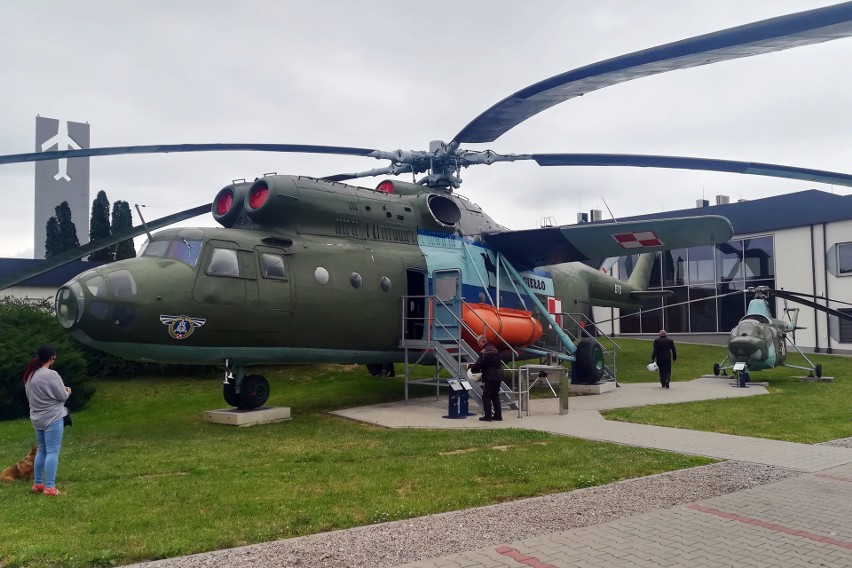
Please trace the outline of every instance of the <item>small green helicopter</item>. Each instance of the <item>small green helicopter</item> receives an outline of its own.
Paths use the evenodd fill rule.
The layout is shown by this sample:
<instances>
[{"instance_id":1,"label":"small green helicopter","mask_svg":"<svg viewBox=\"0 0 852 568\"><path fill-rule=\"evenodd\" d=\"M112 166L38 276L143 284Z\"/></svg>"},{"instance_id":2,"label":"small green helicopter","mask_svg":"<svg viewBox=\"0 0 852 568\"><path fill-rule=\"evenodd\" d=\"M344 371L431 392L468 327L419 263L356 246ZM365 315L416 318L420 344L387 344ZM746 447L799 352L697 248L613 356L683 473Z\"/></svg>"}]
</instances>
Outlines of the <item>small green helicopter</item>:
<instances>
[{"instance_id":1,"label":"small green helicopter","mask_svg":"<svg viewBox=\"0 0 852 568\"><path fill-rule=\"evenodd\" d=\"M727 374L727 370L731 369L741 386L750 380L750 372L764 370L782 366L808 371L808 377L822 377L823 370L821 364L814 364L796 345L790 335L797 329L798 308L787 308L786 300L794 301L840 318L852 319L852 316L816 303L803 297L797 293L760 286L746 289L755 296L748 304L747 313L738 323L731 332L728 344L728 353L722 362L714 364L714 375ZM787 319L778 319L773 317L770 309L769 300L771 294L785 299L784 312ZM808 363L808 367L787 363L788 345L794 348Z\"/></svg>"},{"instance_id":2,"label":"small green helicopter","mask_svg":"<svg viewBox=\"0 0 852 568\"><path fill-rule=\"evenodd\" d=\"M124 154L223 151L254 151L349 155L390 161L386 167L316 178L294 175L266 175L249 182L230 183L216 193L213 204L182 211L52 258L36 270L0 282L1 289L112 244L210 212L221 228L171 228L152 234L137 257L90 269L68 282L56 294L56 313L60 325L86 345L133 360L225 366L224 398L229 404L246 408L260 407L270 395L266 378L246 371L256 365L298 362L366 363L375 367L404 361L407 342L471 339L472 334L483 333L510 349L525 349L537 343L545 332L555 334L584 382L594 382L603 370L600 350L584 340L575 345L563 331L563 315L589 314L591 306L638 307L643 299L662 293L645 291L653 252L728 241L734 232L728 219L716 216L647 221L593 223L512 231L496 223L482 208L457 194L463 168L500 162L533 161L542 166L622 166L697 169L770 176L852 186L852 175L783 165L685 157L613 154L508 154L462 148L462 144L490 143L527 119L559 103L623 82L660 73L852 36L852 1L749 24L620 56L557 75L516 92L481 113L448 142L432 141L426 150L398 150L293 144L190 144L96 148L0 156L0 164ZM597 259L649 252L626 283L581 263ZM425 174L411 183L387 178L373 188L342 183L355 178Z\"/></svg>"}]
</instances>

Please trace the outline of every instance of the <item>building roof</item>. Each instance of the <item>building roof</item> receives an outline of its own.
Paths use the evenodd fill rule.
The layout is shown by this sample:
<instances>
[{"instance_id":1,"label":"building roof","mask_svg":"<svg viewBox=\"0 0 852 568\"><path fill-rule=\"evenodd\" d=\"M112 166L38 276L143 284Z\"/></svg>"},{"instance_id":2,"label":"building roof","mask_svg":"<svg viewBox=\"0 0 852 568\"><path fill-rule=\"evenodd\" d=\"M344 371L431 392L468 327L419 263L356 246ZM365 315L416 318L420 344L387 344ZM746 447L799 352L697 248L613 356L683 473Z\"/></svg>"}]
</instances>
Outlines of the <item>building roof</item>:
<instances>
[{"instance_id":1,"label":"building roof","mask_svg":"<svg viewBox=\"0 0 852 568\"><path fill-rule=\"evenodd\" d=\"M105 264L101 262L92 262L76 260L20 283L18 286L41 287L50 287L57 288L82 272ZM44 261L40 259L0 258L0 280L33 268Z\"/></svg>"},{"instance_id":2,"label":"building roof","mask_svg":"<svg viewBox=\"0 0 852 568\"><path fill-rule=\"evenodd\" d=\"M748 201L643 215L619 219L621 221L681 217L706 214L720 215L729 219L733 225L735 234L751 234L846 220L852 219L852 195L843 196L813 189L804 191Z\"/></svg>"}]
</instances>

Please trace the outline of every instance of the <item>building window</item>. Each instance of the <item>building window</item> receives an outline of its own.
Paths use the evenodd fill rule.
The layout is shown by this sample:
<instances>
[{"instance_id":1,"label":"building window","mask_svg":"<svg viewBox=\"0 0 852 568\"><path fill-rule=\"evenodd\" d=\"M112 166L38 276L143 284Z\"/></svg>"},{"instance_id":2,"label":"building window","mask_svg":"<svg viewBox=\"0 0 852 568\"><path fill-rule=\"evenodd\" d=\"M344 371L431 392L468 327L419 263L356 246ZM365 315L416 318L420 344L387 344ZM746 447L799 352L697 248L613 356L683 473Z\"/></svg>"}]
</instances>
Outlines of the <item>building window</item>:
<instances>
[{"instance_id":1,"label":"building window","mask_svg":"<svg viewBox=\"0 0 852 568\"><path fill-rule=\"evenodd\" d=\"M747 292L747 288L759 286L775 287L774 256L774 239L771 235L734 240L723 244L663 251L654 262L649 285L650 290L666 289L675 292L674 296L655 301L656 307L645 302L641 310L621 309L621 333L656 333L660 328L672 332L729 332L745 314L747 302L752 297ZM852 276L852 243L846 243L846 250L841 252L838 244L838 264ZM619 276L625 280L632 272L638 257L621 257L619 261ZM839 259L844 252L846 261L844 266ZM774 305L769 306L774 314Z\"/></svg>"},{"instance_id":2,"label":"building window","mask_svg":"<svg viewBox=\"0 0 852 568\"><path fill-rule=\"evenodd\" d=\"M838 243L836 246L837 252L838 274L844 276L852 275L852 243Z\"/></svg>"},{"instance_id":3,"label":"building window","mask_svg":"<svg viewBox=\"0 0 852 568\"><path fill-rule=\"evenodd\" d=\"M852 321L845 318L837 318L839 323L839 341L842 343L852 343ZM852 316L852 309L838 309L842 313Z\"/></svg>"}]
</instances>

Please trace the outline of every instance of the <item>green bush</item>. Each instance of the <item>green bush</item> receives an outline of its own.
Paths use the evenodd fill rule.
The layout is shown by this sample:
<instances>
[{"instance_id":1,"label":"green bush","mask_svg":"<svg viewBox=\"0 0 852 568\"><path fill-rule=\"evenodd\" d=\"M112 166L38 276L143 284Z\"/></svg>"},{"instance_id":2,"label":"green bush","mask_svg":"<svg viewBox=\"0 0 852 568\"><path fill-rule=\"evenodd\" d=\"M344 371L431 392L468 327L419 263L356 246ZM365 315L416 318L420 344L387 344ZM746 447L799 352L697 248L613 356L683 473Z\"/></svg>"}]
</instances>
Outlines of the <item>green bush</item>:
<instances>
[{"instance_id":1,"label":"green bush","mask_svg":"<svg viewBox=\"0 0 852 568\"><path fill-rule=\"evenodd\" d=\"M88 381L87 362L81 346L71 339L52 316L52 306L48 303L29 304L18 299L7 297L0 301L0 353L4 354L0 360L0 420L9 420L29 416L29 409L22 380L23 375L38 346L49 343L58 351L54 368L63 379L64 383L72 389L72 394L66 405L73 411L81 409L93 396L95 389Z\"/></svg>"}]
</instances>

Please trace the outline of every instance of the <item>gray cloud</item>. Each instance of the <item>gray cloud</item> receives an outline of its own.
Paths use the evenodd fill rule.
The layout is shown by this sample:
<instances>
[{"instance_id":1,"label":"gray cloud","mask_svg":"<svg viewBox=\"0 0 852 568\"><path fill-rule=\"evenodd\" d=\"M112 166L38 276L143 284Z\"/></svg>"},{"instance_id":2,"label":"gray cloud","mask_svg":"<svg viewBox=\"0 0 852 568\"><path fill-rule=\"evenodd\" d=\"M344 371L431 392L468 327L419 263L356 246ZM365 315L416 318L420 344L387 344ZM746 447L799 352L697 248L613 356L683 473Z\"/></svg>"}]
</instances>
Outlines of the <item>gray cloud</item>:
<instances>
[{"instance_id":1,"label":"gray cloud","mask_svg":"<svg viewBox=\"0 0 852 568\"><path fill-rule=\"evenodd\" d=\"M493 1L411 3L384 1L121 2L96 0L84 2L6 3L0 9L0 72L1 154L33 151L35 114L91 123L94 146L198 142L251 142L320 144L423 150L431 139L448 139L490 105L522 87L567 70L632 51L765 18L833 3L808 0L661 0L634 2L626 0L509 2ZM850 38L830 43L646 78L604 89L546 111L487 146L501 152L617 152L670 154L769 162L842 171L850 169L852 106L848 104ZM542 168L529 164L498 164L465 171L461 192L484 207L498 221L515 229L535 226L544 215L563 223L574 222L577 211L603 207L604 198L618 217L693 206L696 199L721 194L748 199L813 188L846 194L848 189L730 174L618 168ZM92 194L104 188L111 199L147 204L146 216L157 217L209 200L230 180L271 172L319 175L378 167L380 162L353 158L236 153L228 154L139 156L92 159ZM11 207L0 208L0 255L7 256L32 248L33 165L0 166L0 188Z\"/></svg>"}]
</instances>

